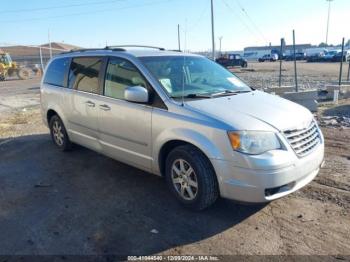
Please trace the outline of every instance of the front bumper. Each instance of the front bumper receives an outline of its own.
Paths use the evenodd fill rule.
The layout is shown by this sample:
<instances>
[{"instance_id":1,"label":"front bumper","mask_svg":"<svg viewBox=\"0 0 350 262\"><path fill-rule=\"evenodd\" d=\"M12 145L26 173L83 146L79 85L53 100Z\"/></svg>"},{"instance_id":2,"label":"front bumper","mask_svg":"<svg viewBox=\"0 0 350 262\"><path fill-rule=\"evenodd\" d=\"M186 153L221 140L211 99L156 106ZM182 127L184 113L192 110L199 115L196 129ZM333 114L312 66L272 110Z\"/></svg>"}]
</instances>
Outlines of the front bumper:
<instances>
[{"instance_id":1,"label":"front bumper","mask_svg":"<svg viewBox=\"0 0 350 262\"><path fill-rule=\"evenodd\" d=\"M303 187L313 180L318 173L323 163L324 155L324 144L322 143L311 153L303 158L299 158L286 154L288 165L272 167L261 169L257 167L245 168L235 166L233 162L221 160L212 159L212 163L216 172L221 196L230 199L244 202L257 203L267 202L287 195ZM289 160L290 158L294 160L291 163ZM288 153L294 154L292 151Z\"/></svg>"}]
</instances>

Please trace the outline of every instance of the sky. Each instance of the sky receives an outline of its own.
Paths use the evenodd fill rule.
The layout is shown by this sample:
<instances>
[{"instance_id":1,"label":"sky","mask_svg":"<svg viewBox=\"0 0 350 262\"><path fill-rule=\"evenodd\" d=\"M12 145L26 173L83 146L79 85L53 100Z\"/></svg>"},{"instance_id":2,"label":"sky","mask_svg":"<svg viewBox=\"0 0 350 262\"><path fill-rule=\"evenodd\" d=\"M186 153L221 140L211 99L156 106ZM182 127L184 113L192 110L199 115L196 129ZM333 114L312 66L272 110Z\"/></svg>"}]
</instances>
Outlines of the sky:
<instances>
[{"instance_id":1,"label":"sky","mask_svg":"<svg viewBox=\"0 0 350 262\"><path fill-rule=\"evenodd\" d=\"M107 45L135 44L160 46L169 49L177 49L178 45L177 32L177 25L180 24L180 30L181 48L193 51L205 51L211 49L211 23L210 0L56 0L16 0L6 1L2 0L0 14L1 31L0 36L0 45L9 44L36 45L48 42L48 31L51 41L67 43L83 47L103 47ZM328 8L328 2L324 0L214 0L214 22L216 46L219 50L219 37L222 37L221 44L223 51L232 50L242 50L245 46L274 45L278 45L283 36L288 44L292 44L292 29L296 31L296 43L301 44L309 43L318 44L326 41L326 31ZM331 10L328 43L333 44L340 44L343 37L350 40L350 0L333 0L331 4Z\"/></svg>"}]
</instances>

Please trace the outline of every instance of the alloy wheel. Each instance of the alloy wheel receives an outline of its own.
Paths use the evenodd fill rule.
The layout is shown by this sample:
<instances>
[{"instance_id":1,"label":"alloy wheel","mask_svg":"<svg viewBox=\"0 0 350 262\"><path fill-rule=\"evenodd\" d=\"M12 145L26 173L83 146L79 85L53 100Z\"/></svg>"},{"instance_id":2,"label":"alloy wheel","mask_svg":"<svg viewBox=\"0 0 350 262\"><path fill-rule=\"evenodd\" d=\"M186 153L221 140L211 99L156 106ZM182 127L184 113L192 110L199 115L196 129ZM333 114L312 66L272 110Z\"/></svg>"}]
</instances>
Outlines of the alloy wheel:
<instances>
[{"instance_id":1,"label":"alloy wheel","mask_svg":"<svg viewBox=\"0 0 350 262\"><path fill-rule=\"evenodd\" d=\"M198 193L198 183L197 176L194 170L188 162L183 159L176 159L172 165L171 172L171 176L173 185L175 188L177 192L183 199L188 200L194 200Z\"/></svg>"},{"instance_id":2,"label":"alloy wheel","mask_svg":"<svg viewBox=\"0 0 350 262\"><path fill-rule=\"evenodd\" d=\"M62 125L58 122L60 121L54 121L53 125L52 126L52 131L54 140L57 145L62 146L64 143L64 135Z\"/></svg>"}]
</instances>

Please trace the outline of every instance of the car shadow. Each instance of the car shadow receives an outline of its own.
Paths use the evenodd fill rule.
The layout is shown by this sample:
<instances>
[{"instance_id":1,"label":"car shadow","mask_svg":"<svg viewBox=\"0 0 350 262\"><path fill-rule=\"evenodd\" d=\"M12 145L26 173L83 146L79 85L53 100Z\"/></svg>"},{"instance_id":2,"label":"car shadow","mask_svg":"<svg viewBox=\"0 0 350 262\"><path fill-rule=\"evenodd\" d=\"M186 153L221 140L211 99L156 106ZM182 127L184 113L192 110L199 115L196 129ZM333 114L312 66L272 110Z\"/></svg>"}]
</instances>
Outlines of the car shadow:
<instances>
[{"instance_id":1,"label":"car shadow","mask_svg":"<svg viewBox=\"0 0 350 262\"><path fill-rule=\"evenodd\" d=\"M190 211L182 207L171 195L162 178L144 172L101 155L77 145L73 151L65 153L58 150L52 143L48 134L41 134L15 138L0 146L0 231L4 237L0 239L0 254L64 254L85 255L89 254L138 255L146 255L207 239L233 227L261 209L263 205L245 206L221 199L209 209L199 212Z\"/></svg>"}]
</instances>

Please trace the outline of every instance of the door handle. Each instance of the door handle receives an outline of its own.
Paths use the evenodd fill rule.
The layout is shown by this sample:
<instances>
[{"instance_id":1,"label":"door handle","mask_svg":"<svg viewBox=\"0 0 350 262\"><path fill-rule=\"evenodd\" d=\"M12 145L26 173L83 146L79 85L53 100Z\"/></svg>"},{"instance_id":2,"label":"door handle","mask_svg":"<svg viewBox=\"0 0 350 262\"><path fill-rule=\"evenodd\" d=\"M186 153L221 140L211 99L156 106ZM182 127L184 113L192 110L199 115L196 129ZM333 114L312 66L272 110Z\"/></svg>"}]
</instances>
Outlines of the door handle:
<instances>
[{"instance_id":1,"label":"door handle","mask_svg":"<svg viewBox=\"0 0 350 262\"><path fill-rule=\"evenodd\" d=\"M100 109L101 109L105 111L108 111L112 109L107 105L105 104L101 105L99 105Z\"/></svg>"},{"instance_id":2,"label":"door handle","mask_svg":"<svg viewBox=\"0 0 350 262\"><path fill-rule=\"evenodd\" d=\"M89 107L95 107L95 103L94 103L90 101L86 101L85 104Z\"/></svg>"}]
</instances>

